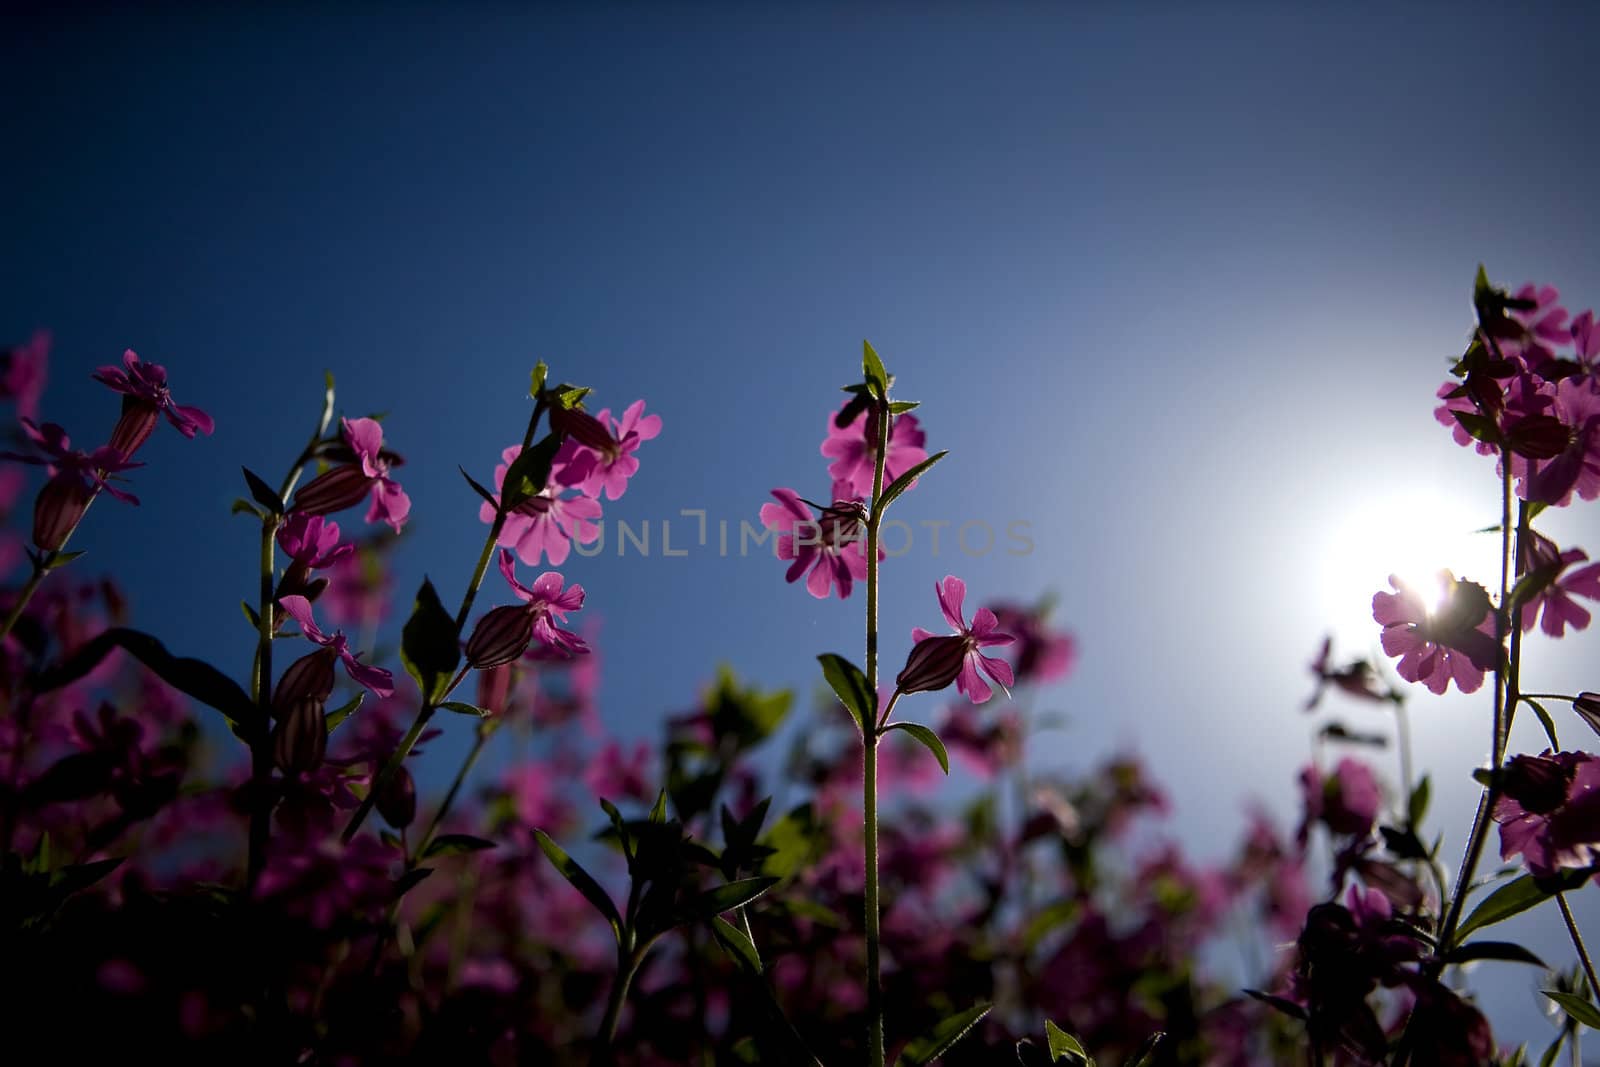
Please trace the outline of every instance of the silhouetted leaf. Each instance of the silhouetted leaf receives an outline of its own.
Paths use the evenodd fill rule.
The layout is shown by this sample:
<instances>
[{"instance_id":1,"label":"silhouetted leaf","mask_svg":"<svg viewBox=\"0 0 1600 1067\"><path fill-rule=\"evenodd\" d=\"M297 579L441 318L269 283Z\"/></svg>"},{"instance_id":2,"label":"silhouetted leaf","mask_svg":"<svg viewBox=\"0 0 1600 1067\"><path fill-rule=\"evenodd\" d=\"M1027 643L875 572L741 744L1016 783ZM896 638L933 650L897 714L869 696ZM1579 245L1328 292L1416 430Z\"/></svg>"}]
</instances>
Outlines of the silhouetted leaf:
<instances>
[{"instance_id":1,"label":"silhouetted leaf","mask_svg":"<svg viewBox=\"0 0 1600 1067\"><path fill-rule=\"evenodd\" d=\"M439 699L450 682L460 658L459 637L453 618L442 604L431 582L425 578L417 594L412 613L402 631L401 656L402 663L417 685L423 701L431 705Z\"/></svg>"},{"instance_id":2,"label":"silhouetted leaf","mask_svg":"<svg viewBox=\"0 0 1600 1067\"><path fill-rule=\"evenodd\" d=\"M907 1067L919 1067L930 1062L941 1055L951 1047L991 1010L991 1004L981 1003L958 1014L942 1020L926 1035L907 1044L895 1063Z\"/></svg>"},{"instance_id":3,"label":"silhouetted leaf","mask_svg":"<svg viewBox=\"0 0 1600 1067\"><path fill-rule=\"evenodd\" d=\"M841 702L852 715L864 736L876 726L877 700L861 670L848 660L838 655L829 653L818 656L825 678Z\"/></svg>"},{"instance_id":4,"label":"silhouetted leaf","mask_svg":"<svg viewBox=\"0 0 1600 1067\"><path fill-rule=\"evenodd\" d=\"M534 833L541 849L555 867L608 921L616 938L620 941L622 928L622 919L610 897L598 883L552 839L544 831L536 829Z\"/></svg>"},{"instance_id":5,"label":"silhouetted leaf","mask_svg":"<svg viewBox=\"0 0 1600 1067\"><path fill-rule=\"evenodd\" d=\"M930 750L937 759L944 773L949 775L949 759L944 745L932 729L919 724L907 722L897 722L892 724L885 730L902 730L914 738Z\"/></svg>"}]
</instances>

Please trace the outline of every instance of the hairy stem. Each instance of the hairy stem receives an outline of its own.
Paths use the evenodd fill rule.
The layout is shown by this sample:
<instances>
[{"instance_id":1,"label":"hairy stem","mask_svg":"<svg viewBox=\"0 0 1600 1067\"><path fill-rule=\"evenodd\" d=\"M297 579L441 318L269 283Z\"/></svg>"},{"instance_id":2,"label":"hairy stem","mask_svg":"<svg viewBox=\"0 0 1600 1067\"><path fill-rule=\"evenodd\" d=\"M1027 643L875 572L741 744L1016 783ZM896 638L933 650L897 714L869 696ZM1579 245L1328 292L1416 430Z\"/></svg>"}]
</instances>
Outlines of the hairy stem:
<instances>
[{"instance_id":1,"label":"hairy stem","mask_svg":"<svg viewBox=\"0 0 1600 1067\"><path fill-rule=\"evenodd\" d=\"M869 1056L870 1067L883 1067L885 1060L884 1025L880 970L880 955L877 799L877 759L878 729L863 731L863 781L865 882L864 899L867 976L867 993ZM866 655L866 673L869 690L875 697L878 691L878 551L881 516L879 502L883 489L888 435L891 416L886 396L877 399L875 455L872 509L867 522Z\"/></svg>"}]
</instances>

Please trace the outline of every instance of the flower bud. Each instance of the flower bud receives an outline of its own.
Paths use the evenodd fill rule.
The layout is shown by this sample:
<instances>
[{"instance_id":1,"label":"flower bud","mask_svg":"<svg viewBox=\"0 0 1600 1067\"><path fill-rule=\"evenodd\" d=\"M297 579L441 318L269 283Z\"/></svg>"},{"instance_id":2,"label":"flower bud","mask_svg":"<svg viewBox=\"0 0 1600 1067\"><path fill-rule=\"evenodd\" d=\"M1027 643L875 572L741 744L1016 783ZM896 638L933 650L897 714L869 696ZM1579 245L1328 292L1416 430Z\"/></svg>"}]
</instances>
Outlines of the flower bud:
<instances>
[{"instance_id":1,"label":"flower bud","mask_svg":"<svg viewBox=\"0 0 1600 1067\"><path fill-rule=\"evenodd\" d=\"M579 409L568 409L557 405L551 409L549 418L552 426L564 436L575 440L580 444L604 452L615 447L616 441L602 423L593 416Z\"/></svg>"},{"instance_id":2,"label":"flower bud","mask_svg":"<svg viewBox=\"0 0 1600 1067\"><path fill-rule=\"evenodd\" d=\"M149 399L131 394L124 394L119 419L114 428L108 446L121 452L124 457L131 459L134 453L152 434L159 420L160 408Z\"/></svg>"},{"instance_id":3,"label":"flower bud","mask_svg":"<svg viewBox=\"0 0 1600 1067\"><path fill-rule=\"evenodd\" d=\"M278 767L286 773L315 771L321 764L325 755L327 730L323 701L312 697L303 697L295 701L281 716L272 736L274 758Z\"/></svg>"},{"instance_id":4,"label":"flower bud","mask_svg":"<svg viewBox=\"0 0 1600 1067\"><path fill-rule=\"evenodd\" d=\"M905 666L896 678L897 688L903 693L940 690L952 684L960 673L967 651L967 639L959 635L925 637L913 647Z\"/></svg>"},{"instance_id":5,"label":"flower bud","mask_svg":"<svg viewBox=\"0 0 1600 1067\"><path fill-rule=\"evenodd\" d=\"M274 717L283 720L288 712L301 700L312 699L322 704L330 697L335 683L334 667L338 655L332 648L324 647L306 655L290 664L282 673L272 696Z\"/></svg>"},{"instance_id":6,"label":"flower bud","mask_svg":"<svg viewBox=\"0 0 1600 1067\"><path fill-rule=\"evenodd\" d=\"M396 768L395 772L379 790L376 805L379 814L389 825L398 830L403 830L413 821L416 811L416 793L414 781L408 770L403 765Z\"/></svg>"},{"instance_id":7,"label":"flower bud","mask_svg":"<svg viewBox=\"0 0 1600 1067\"><path fill-rule=\"evenodd\" d=\"M34 512L33 541L39 549L47 552L60 550L85 512L93 495L92 490L85 485L81 476L71 470L62 470L51 478L41 489L36 499Z\"/></svg>"},{"instance_id":8,"label":"flower bud","mask_svg":"<svg viewBox=\"0 0 1600 1067\"><path fill-rule=\"evenodd\" d=\"M374 480L365 473L360 463L332 467L299 490L294 498L292 510L309 515L325 515L344 510L361 502L368 494Z\"/></svg>"},{"instance_id":9,"label":"flower bud","mask_svg":"<svg viewBox=\"0 0 1600 1067\"><path fill-rule=\"evenodd\" d=\"M1502 772L1503 791L1528 813L1543 815L1554 811L1566 801L1572 773L1557 760L1535 756L1519 755L1508 762Z\"/></svg>"},{"instance_id":10,"label":"flower bud","mask_svg":"<svg viewBox=\"0 0 1600 1067\"><path fill-rule=\"evenodd\" d=\"M481 671L478 676L477 696L476 704L496 716L505 714L513 673L513 666L508 662Z\"/></svg>"},{"instance_id":11,"label":"flower bud","mask_svg":"<svg viewBox=\"0 0 1600 1067\"><path fill-rule=\"evenodd\" d=\"M495 608L483 616L475 626L466 647L466 661L472 668L481 670L509 663L522 655L533 640L533 613L526 606L514 605Z\"/></svg>"}]
</instances>

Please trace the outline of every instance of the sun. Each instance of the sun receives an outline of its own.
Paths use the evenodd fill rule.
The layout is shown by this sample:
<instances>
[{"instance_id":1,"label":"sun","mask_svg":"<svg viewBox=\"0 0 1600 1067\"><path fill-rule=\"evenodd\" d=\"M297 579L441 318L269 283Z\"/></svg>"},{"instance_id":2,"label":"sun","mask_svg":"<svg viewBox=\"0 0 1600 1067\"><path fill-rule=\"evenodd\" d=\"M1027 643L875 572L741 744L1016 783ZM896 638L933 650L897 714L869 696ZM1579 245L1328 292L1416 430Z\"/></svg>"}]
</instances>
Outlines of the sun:
<instances>
[{"instance_id":1,"label":"sun","mask_svg":"<svg viewBox=\"0 0 1600 1067\"><path fill-rule=\"evenodd\" d=\"M1374 643L1376 631L1371 614L1372 594L1389 589L1388 579L1392 574L1419 591L1432 610L1446 593L1442 571L1492 587L1498 581L1499 537L1483 530L1484 520L1481 513L1446 495L1409 491L1370 498L1342 513L1330 523L1322 554L1314 563L1316 598L1337 641L1354 654Z\"/></svg>"}]
</instances>

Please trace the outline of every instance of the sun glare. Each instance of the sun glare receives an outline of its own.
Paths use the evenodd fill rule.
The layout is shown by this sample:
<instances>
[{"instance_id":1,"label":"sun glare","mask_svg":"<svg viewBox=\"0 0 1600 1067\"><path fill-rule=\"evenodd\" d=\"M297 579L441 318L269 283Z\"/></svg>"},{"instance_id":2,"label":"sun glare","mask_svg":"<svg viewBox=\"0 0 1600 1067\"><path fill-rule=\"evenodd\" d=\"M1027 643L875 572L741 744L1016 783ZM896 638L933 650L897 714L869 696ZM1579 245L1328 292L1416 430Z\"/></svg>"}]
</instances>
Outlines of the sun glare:
<instances>
[{"instance_id":1,"label":"sun glare","mask_svg":"<svg viewBox=\"0 0 1600 1067\"><path fill-rule=\"evenodd\" d=\"M1391 574L1418 591L1432 610L1442 601L1446 587L1441 571L1490 586L1497 582L1499 541L1495 534L1478 532L1483 524L1482 515L1448 498L1411 494L1371 500L1346 512L1330 523L1325 551L1315 564L1319 603L1337 640L1354 654L1374 643L1376 632L1370 611L1373 593L1388 589Z\"/></svg>"}]
</instances>

